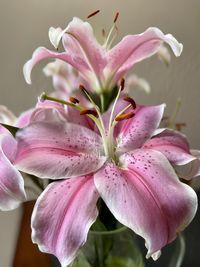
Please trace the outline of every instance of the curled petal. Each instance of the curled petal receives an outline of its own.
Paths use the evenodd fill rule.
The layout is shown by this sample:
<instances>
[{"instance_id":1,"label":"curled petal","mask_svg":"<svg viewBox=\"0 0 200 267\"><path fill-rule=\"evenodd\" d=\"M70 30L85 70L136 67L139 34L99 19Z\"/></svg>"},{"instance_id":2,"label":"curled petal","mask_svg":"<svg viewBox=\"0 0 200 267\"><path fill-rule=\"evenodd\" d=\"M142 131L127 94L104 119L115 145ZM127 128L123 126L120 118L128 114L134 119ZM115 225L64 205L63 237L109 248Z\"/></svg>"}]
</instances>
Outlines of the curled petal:
<instances>
[{"instance_id":1,"label":"curled petal","mask_svg":"<svg viewBox=\"0 0 200 267\"><path fill-rule=\"evenodd\" d=\"M26 197L24 189L24 183L23 178L17 169L12 165L12 161L14 160L16 152L17 146L17 144L14 138L9 134L2 134L0 137L0 174L1 172L0 181L0 209L3 210L9 210L14 209L18 207L20 203L24 201Z\"/></svg>"},{"instance_id":2,"label":"curled petal","mask_svg":"<svg viewBox=\"0 0 200 267\"><path fill-rule=\"evenodd\" d=\"M159 129L162 130L162 131L153 137L153 138L146 141L143 147L146 148L157 150L163 153L168 159L172 164L177 166L176 169L179 177L183 178L187 180L199 175L200 173L200 161L197 156L193 155L190 151L189 145L187 139L185 135L179 132L170 129Z\"/></svg>"},{"instance_id":3,"label":"curled petal","mask_svg":"<svg viewBox=\"0 0 200 267\"><path fill-rule=\"evenodd\" d=\"M142 90L146 93L149 94L151 90L149 83L143 78L136 76L138 75L132 74L128 76L126 80L126 87L128 92L131 92L132 90L133 89L138 88Z\"/></svg>"},{"instance_id":4,"label":"curled petal","mask_svg":"<svg viewBox=\"0 0 200 267\"><path fill-rule=\"evenodd\" d=\"M194 180L197 185L198 183L198 182L200 174L200 152L197 150L192 150L190 151L194 159L192 160L187 164L180 166L182 165L175 166L175 168L179 177L187 180L191 180L191 185L194 189L193 184ZM195 179L193 178L198 177Z\"/></svg>"},{"instance_id":5,"label":"curled petal","mask_svg":"<svg viewBox=\"0 0 200 267\"><path fill-rule=\"evenodd\" d=\"M189 145L185 135L184 135L179 132L169 129L165 129L165 130L161 132L161 133L154 136L150 139L146 141L143 147L146 148L157 150L163 153L168 159L172 164L179 165L183 165L188 163L196 159L197 158L190 154Z\"/></svg>"},{"instance_id":6,"label":"curled petal","mask_svg":"<svg viewBox=\"0 0 200 267\"><path fill-rule=\"evenodd\" d=\"M42 60L52 58L56 58L64 61L68 63L78 70L83 73L87 72L88 68L87 63L83 61L78 58L73 58L73 55L69 54L65 53L67 52L61 53L57 53L49 50L43 47L38 47L33 54L31 59L24 65L23 71L25 79L28 84L31 84L31 72L34 66Z\"/></svg>"},{"instance_id":7,"label":"curled petal","mask_svg":"<svg viewBox=\"0 0 200 267\"><path fill-rule=\"evenodd\" d=\"M102 143L100 136L87 128L71 123L65 123L61 121L57 122L40 122L34 123L27 127L17 132L18 148L18 152L16 157L15 164L20 170L43 178L59 179L65 177L73 177L88 174L93 172L103 165L106 159L102 154Z\"/></svg>"},{"instance_id":8,"label":"curled petal","mask_svg":"<svg viewBox=\"0 0 200 267\"><path fill-rule=\"evenodd\" d=\"M167 47L163 45L161 45L157 53L159 59L168 66L169 65L171 60L171 56Z\"/></svg>"},{"instance_id":9,"label":"curled petal","mask_svg":"<svg viewBox=\"0 0 200 267\"><path fill-rule=\"evenodd\" d=\"M156 106L138 106L135 112L135 116L131 119L124 121L120 126L119 124L120 129L118 129L119 134L117 138L118 140L118 151L122 153L128 151L141 147L145 142L147 140L152 136L155 130L159 125L164 111L165 106L163 103L162 105Z\"/></svg>"},{"instance_id":10,"label":"curled petal","mask_svg":"<svg viewBox=\"0 0 200 267\"><path fill-rule=\"evenodd\" d=\"M72 261L76 255L78 250L86 241L88 232L90 227L97 218L98 213L96 205L99 195L96 190L94 184L92 176L84 176L50 184L40 196L37 201L33 211L31 227L32 227L32 239L34 243L37 243L41 251L53 254L58 258L61 263L62 267L68 266Z\"/></svg>"},{"instance_id":11,"label":"curled petal","mask_svg":"<svg viewBox=\"0 0 200 267\"><path fill-rule=\"evenodd\" d=\"M183 46L170 34L164 35L162 31L157 28L152 27L149 28L143 33L136 35L129 35L123 38L121 42L115 46L108 52L107 61L109 62L107 67L107 71L111 73L116 73L117 71L123 75L129 71L132 68L134 64L141 61L146 58L150 57L158 51L163 42L167 43L171 48L176 56L180 56Z\"/></svg>"},{"instance_id":12,"label":"curled petal","mask_svg":"<svg viewBox=\"0 0 200 267\"><path fill-rule=\"evenodd\" d=\"M194 216L197 208L197 198L195 192L188 186L180 182L173 169L166 158L160 152L140 149L133 152L129 152L121 156L120 160L121 168L109 162L95 174L94 179L97 190L115 217L122 223L144 238L146 242L146 246L148 250L147 257L151 256L155 259L162 247L175 239L177 233L186 227L190 223Z\"/></svg>"},{"instance_id":13,"label":"curled petal","mask_svg":"<svg viewBox=\"0 0 200 267\"><path fill-rule=\"evenodd\" d=\"M59 26L58 28L50 27L48 35L49 35L49 38L52 45L57 49L59 45L61 39L64 33L64 32Z\"/></svg>"}]
</instances>

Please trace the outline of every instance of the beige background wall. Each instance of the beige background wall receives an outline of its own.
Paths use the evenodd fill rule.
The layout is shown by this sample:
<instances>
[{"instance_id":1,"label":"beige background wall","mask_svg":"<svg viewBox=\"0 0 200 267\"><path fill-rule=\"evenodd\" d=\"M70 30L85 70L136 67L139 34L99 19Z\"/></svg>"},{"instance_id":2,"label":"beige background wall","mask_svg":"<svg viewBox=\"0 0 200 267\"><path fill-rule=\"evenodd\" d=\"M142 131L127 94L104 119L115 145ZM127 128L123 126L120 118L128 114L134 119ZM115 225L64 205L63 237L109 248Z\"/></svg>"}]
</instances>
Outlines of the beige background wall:
<instances>
[{"instance_id":1,"label":"beige background wall","mask_svg":"<svg viewBox=\"0 0 200 267\"><path fill-rule=\"evenodd\" d=\"M34 49L41 45L52 48L49 42L47 33L50 26L58 26L65 27L73 16L78 16L84 19L91 12L97 9L101 9L101 13L97 16L90 19L99 36L102 28L109 29L116 11L120 11L119 28L119 37L128 33L140 33L150 26L157 26L167 33L172 33L178 40L184 44L184 50L182 56L177 59L172 56L172 63L168 69L154 58L141 63L135 68L135 72L139 75L144 77L150 82L152 89L152 94L148 96L141 92L135 91L134 95L137 101L149 104L157 104L163 102L167 103L167 113L170 113L175 105L177 97L181 96L182 100L182 109L178 117L178 121L183 121L187 123L187 127L184 132L189 136L191 144L194 148L200 148L200 51L200 34L199 30L200 20L200 0L103 0L99 1L91 0L12 0L0 0L0 104L6 105L17 114L34 104L37 96L42 91L46 91L51 88L50 81L45 78L41 71L43 64L35 69L33 73L33 85L29 86L25 83L22 73L22 67L26 60L30 58ZM5 267L11 267L11 262L12 250L14 239L20 216L19 210L6 214L0 213L0 266Z\"/></svg>"}]
</instances>

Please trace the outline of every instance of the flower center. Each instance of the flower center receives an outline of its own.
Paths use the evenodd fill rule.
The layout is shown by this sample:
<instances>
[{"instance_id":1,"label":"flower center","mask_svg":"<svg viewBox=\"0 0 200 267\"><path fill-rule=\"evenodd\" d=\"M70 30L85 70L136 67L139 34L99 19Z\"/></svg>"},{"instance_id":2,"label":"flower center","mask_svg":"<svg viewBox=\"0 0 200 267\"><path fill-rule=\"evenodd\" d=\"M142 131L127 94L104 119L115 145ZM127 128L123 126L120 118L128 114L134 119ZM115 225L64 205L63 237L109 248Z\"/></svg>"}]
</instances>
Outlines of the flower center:
<instances>
[{"instance_id":1,"label":"flower center","mask_svg":"<svg viewBox=\"0 0 200 267\"><path fill-rule=\"evenodd\" d=\"M123 91L125 85L125 81L126 80L122 79L116 97L112 106L111 111L107 111L107 114L105 113L103 114L109 116L109 120L108 125L109 126L105 125L105 121L100 110L100 108L95 102L88 91L87 91L83 85L79 87L82 92L93 106L93 108L85 108L80 104L78 99L73 96L69 97L69 102L64 100L58 99L47 95L43 93L40 98L42 101L46 100L50 100L56 102L72 107L80 111L80 115L86 115L91 118L97 127L102 138L102 140L104 151L106 157L112 160L117 164L118 160L116 153L116 142L114 136L114 130L116 125L121 121L126 120L131 118L135 115L134 111L125 112L132 107L133 111L136 107L136 104L134 100L128 96L126 96L122 99L129 104L116 115L114 115L116 110L116 106L122 91Z\"/></svg>"}]
</instances>

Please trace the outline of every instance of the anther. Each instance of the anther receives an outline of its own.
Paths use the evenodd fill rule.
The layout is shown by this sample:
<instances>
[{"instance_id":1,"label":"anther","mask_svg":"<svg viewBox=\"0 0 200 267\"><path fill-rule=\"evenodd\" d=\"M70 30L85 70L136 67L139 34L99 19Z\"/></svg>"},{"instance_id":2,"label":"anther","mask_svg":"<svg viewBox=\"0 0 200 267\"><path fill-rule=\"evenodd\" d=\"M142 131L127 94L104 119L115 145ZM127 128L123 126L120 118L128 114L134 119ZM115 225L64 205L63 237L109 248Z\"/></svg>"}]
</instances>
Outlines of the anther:
<instances>
[{"instance_id":1,"label":"anther","mask_svg":"<svg viewBox=\"0 0 200 267\"><path fill-rule=\"evenodd\" d=\"M81 115L92 115L98 118L98 115L96 110L92 109L85 109L81 111L80 114Z\"/></svg>"},{"instance_id":2,"label":"anther","mask_svg":"<svg viewBox=\"0 0 200 267\"><path fill-rule=\"evenodd\" d=\"M114 21L113 21L115 24L119 16L119 12L117 12L114 18Z\"/></svg>"},{"instance_id":3,"label":"anther","mask_svg":"<svg viewBox=\"0 0 200 267\"><path fill-rule=\"evenodd\" d=\"M69 99L69 101L73 103L74 104L80 103L79 102L79 100L72 96L70 96Z\"/></svg>"},{"instance_id":4,"label":"anther","mask_svg":"<svg viewBox=\"0 0 200 267\"><path fill-rule=\"evenodd\" d=\"M122 88L120 88L121 90L122 92L125 86L125 79L123 77L120 82L120 86Z\"/></svg>"},{"instance_id":5,"label":"anther","mask_svg":"<svg viewBox=\"0 0 200 267\"><path fill-rule=\"evenodd\" d=\"M128 102L132 105L133 109L136 109L136 101L135 103L134 99L130 98L132 97L126 96L122 99Z\"/></svg>"},{"instance_id":6,"label":"anther","mask_svg":"<svg viewBox=\"0 0 200 267\"><path fill-rule=\"evenodd\" d=\"M175 126L176 126L176 130L181 131L183 126L184 128L186 125L186 123L176 123Z\"/></svg>"},{"instance_id":7,"label":"anther","mask_svg":"<svg viewBox=\"0 0 200 267\"><path fill-rule=\"evenodd\" d=\"M100 12L100 10L96 10L96 11L88 15L87 18L89 18L93 16L94 16Z\"/></svg>"},{"instance_id":8,"label":"anther","mask_svg":"<svg viewBox=\"0 0 200 267\"><path fill-rule=\"evenodd\" d=\"M134 112L130 112L125 114L120 115L115 118L115 121L120 121L132 118L133 116L134 118L135 113Z\"/></svg>"},{"instance_id":9,"label":"anther","mask_svg":"<svg viewBox=\"0 0 200 267\"><path fill-rule=\"evenodd\" d=\"M79 87L79 88L83 93L88 94L89 94L89 93L84 86L85 85L80 84Z\"/></svg>"}]
</instances>

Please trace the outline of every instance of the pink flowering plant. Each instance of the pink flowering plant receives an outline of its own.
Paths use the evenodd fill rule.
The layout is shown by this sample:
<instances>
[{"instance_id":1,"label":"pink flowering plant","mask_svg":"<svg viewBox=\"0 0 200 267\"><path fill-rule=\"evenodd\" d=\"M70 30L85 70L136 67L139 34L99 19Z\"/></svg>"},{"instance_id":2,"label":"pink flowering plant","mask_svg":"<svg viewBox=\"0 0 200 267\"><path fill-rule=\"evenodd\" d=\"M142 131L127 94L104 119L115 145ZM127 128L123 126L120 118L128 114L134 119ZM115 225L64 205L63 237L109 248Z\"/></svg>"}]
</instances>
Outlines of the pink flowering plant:
<instances>
[{"instance_id":1,"label":"pink flowering plant","mask_svg":"<svg viewBox=\"0 0 200 267\"><path fill-rule=\"evenodd\" d=\"M42 94L38 99L36 106L23 113L17 119L6 107L0 106L1 127L0 132L0 172L0 210L11 210L27 199L23 173L40 187L31 219L32 239L38 246L41 251L55 255L63 267L74 266L144 266L133 260L130 265L130 259L111 255L112 246L110 238L104 239L106 246L98 245L97 250L102 252L101 258L94 250L89 258L85 249L90 241L88 237L89 232L106 234L118 232L128 228L144 239L148 258L158 259L162 248L174 240L194 218L197 208L197 195L189 184L192 179L200 174L200 161L196 153L191 153L186 136L171 128L159 128L164 112L165 104L146 106L136 103L128 94L134 83L149 92L149 86L146 81L132 74L126 77L135 64L155 54L169 61L169 53L164 45L168 45L176 56L180 56L183 46L170 34L165 34L157 28L150 28L138 35L127 35L118 44L111 46L117 31L116 21L119 14L117 14L109 34L104 34L105 43L100 44L95 37L91 24L75 17L64 30L60 28L50 28L49 33L50 41L56 49L63 45L64 52L52 51L40 46L34 53L32 57L24 66L24 76L27 82L31 84L31 70L39 61L51 58L55 60L45 67L44 71L47 76L51 76L55 90L51 95ZM75 260L78 255L79 261Z\"/></svg>"}]
</instances>

